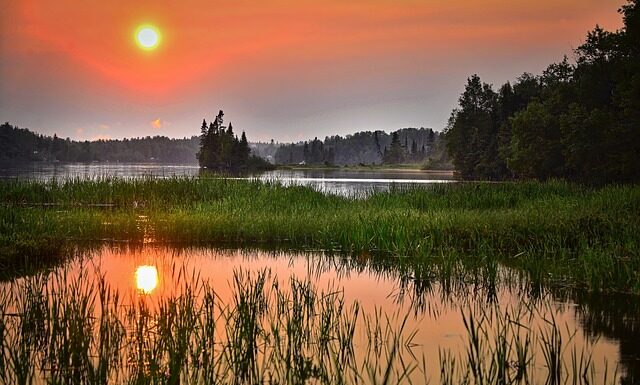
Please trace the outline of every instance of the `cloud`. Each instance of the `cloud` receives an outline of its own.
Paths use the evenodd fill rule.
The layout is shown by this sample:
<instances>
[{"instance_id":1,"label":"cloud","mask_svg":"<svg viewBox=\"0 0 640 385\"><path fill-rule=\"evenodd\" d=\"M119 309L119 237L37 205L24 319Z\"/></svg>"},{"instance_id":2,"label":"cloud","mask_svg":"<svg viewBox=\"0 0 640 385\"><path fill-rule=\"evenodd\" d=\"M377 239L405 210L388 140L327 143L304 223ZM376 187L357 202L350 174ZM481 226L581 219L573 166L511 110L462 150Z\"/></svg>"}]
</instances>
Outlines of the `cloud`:
<instances>
[{"instance_id":1,"label":"cloud","mask_svg":"<svg viewBox=\"0 0 640 385\"><path fill-rule=\"evenodd\" d=\"M164 122L160 120L162 119L157 118L157 119L151 121L150 123L152 127L156 129L160 129L163 126Z\"/></svg>"},{"instance_id":2,"label":"cloud","mask_svg":"<svg viewBox=\"0 0 640 385\"><path fill-rule=\"evenodd\" d=\"M76 135L83 135L85 131L85 128L81 127L77 127L75 131Z\"/></svg>"}]
</instances>

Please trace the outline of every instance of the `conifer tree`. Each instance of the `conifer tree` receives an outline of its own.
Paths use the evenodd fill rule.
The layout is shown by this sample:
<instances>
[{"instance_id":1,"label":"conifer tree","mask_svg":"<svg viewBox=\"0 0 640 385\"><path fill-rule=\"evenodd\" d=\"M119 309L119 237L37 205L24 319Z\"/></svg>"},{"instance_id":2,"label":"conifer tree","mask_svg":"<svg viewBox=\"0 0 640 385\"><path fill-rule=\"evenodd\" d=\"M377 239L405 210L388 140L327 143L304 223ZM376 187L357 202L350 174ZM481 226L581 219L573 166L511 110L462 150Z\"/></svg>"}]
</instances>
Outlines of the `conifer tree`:
<instances>
[{"instance_id":1,"label":"conifer tree","mask_svg":"<svg viewBox=\"0 0 640 385\"><path fill-rule=\"evenodd\" d=\"M250 162L254 167L257 165L261 168L266 167L266 162L262 162L255 157L251 157L249 144L245 133L243 130L240 140L234 133L233 126L230 122L227 128L223 124L224 113L221 109L215 119L207 126L206 120L203 120L201 131L201 146L198 156L200 166L204 168L221 171L229 171L233 172L248 169Z\"/></svg>"},{"instance_id":2,"label":"conifer tree","mask_svg":"<svg viewBox=\"0 0 640 385\"><path fill-rule=\"evenodd\" d=\"M384 158L384 162L388 164L398 164L404 162L405 158L405 151L403 147L400 142L399 136L397 131L392 134L392 141L389 149L385 151Z\"/></svg>"}]
</instances>

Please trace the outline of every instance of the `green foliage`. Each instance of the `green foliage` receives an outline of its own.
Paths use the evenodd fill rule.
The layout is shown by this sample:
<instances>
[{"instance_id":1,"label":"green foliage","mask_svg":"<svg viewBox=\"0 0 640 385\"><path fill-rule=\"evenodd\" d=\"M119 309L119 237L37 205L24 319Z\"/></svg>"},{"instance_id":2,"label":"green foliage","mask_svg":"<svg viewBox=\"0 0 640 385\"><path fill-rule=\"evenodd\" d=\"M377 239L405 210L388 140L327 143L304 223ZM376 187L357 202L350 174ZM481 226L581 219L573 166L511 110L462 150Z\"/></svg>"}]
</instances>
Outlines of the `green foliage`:
<instances>
[{"instance_id":1,"label":"green foliage","mask_svg":"<svg viewBox=\"0 0 640 385\"><path fill-rule=\"evenodd\" d=\"M572 66L566 57L562 62L550 65L540 77L524 73L512 87L508 82L496 94L475 75L470 78L460 99L460 107L453 112L446 134L448 148L457 170L466 179L561 178L594 183L627 182L640 181L640 56L637 37L640 33L638 0L632 0L619 11L623 14L624 28L609 33L598 26L588 34L585 42L575 52L578 61Z\"/></svg>"},{"instance_id":2,"label":"green foliage","mask_svg":"<svg viewBox=\"0 0 640 385\"><path fill-rule=\"evenodd\" d=\"M459 99L460 109L454 110L451 117L446 131L447 145L457 170L465 177L475 179L483 178L496 179L501 168L497 145L499 124L497 124L495 111L498 104L498 96L487 83L482 83L478 76L474 74L468 81L464 92Z\"/></svg>"},{"instance_id":3,"label":"green foliage","mask_svg":"<svg viewBox=\"0 0 640 385\"><path fill-rule=\"evenodd\" d=\"M95 181L37 182L0 182L0 251L0 271L12 271L25 262L36 261L47 252L52 259L77 244L107 240L174 242L189 244L227 244L278 248L339 250L343 252L382 252L421 257L446 254L453 255L491 256L523 269L543 281L553 277L596 290L615 290L639 292L640 257L638 253L640 226L636 213L640 211L640 188L617 186L594 189L555 181L544 183L456 184L400 189L372 194L365 198L347 198L322 194L309 188L241 180L201 178L197 179L135 180L108 179Z\"/></svg>"},{"instance_id":4,"label":"green foliage","mask_svg":"<svg viewBox=\"0 0 640 385\"><path fill-rule=\"evenodd\" d=\"M562 174L561 169L563 162L560 146L560 133L557 127L557 118L551 114L547 107L535 101L528 104L526 109L515 114L511 121L512 128L510 146L510 157L508 161L508 167L518 175L525 178L536 178L545 179Z\"/></svg>"}]
</instances>

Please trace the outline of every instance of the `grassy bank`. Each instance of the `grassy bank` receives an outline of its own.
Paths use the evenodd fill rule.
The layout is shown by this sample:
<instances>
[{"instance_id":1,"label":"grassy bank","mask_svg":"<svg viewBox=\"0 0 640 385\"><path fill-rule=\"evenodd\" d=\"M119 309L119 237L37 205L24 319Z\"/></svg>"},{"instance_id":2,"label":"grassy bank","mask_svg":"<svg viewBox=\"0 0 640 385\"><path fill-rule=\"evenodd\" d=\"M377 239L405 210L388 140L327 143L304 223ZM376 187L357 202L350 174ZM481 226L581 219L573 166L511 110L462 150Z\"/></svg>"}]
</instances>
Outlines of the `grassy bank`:
<instances>
[{"instance_id":1,"label":"grassy bank","mask_svg":"<svg viewBox=\"0 0 640 385\"><path fill-rule=\"evenodd\" d=\"M202 179L134 180L107 179L99 181L33 182L18 181L0 182L0 259L4 270L17 264L44 258L51 260L62 258L79 242L108 240L177 242L191 244L221 244L300 249L324 249L355 253L379 252L424 258L469 255L522 268L536 280L554 280L599 290L640 292L640 258L638 251L640 236L640 186L612 186L596 189L559 182L536 183L472 184L435 185L373 194L364 199L329 196L304 187L283 187L277 184L234 180Z\"/></svg>"}]
</instances>

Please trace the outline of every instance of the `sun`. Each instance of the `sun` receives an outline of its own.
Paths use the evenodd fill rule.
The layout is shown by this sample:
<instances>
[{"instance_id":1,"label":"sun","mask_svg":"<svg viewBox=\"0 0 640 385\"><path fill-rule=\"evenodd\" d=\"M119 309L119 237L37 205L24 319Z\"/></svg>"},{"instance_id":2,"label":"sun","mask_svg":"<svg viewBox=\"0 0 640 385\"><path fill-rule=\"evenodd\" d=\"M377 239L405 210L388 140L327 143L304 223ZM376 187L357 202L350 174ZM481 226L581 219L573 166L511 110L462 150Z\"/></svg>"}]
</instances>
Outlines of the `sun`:
<instances>
[{"instance_id":1,"label":"sun","mask_svg":"<svg viewBox=\"0 0 640 385\"><path fill-rule=\"evenodd\" d=\"M157 48L160 43L161 39L161 35L157 28L151 25L142 25L137 28L135 34L135 39L140 48L147 50L152 50Z\"/></svg>"},{"instance_id":2,"label":"sun","mask_svg":"<svg viewBox=\"0 0 640 385\"><path fill-rule=\"evenodd\" d=\"M158 285L158 274L156 266L143 265L137 267L135 274L136 284L137 289L141 291L142 293L147 294L151 293Z\"/></svg>"}]
</instances>

